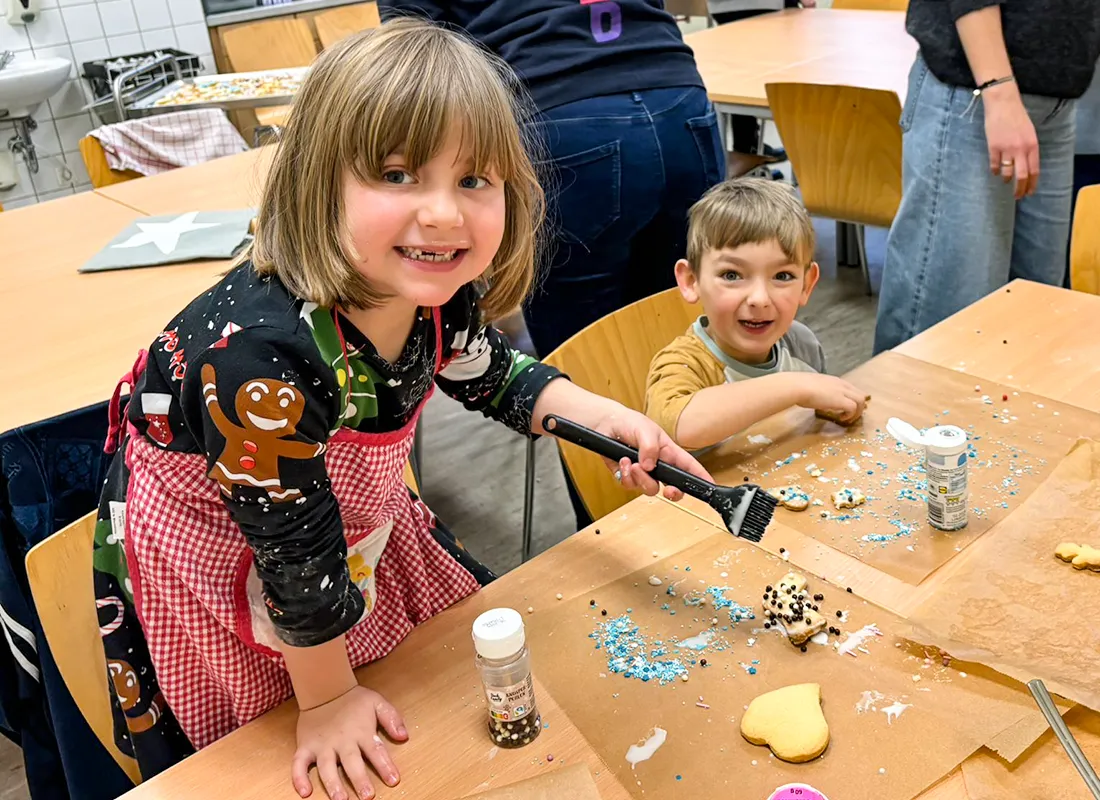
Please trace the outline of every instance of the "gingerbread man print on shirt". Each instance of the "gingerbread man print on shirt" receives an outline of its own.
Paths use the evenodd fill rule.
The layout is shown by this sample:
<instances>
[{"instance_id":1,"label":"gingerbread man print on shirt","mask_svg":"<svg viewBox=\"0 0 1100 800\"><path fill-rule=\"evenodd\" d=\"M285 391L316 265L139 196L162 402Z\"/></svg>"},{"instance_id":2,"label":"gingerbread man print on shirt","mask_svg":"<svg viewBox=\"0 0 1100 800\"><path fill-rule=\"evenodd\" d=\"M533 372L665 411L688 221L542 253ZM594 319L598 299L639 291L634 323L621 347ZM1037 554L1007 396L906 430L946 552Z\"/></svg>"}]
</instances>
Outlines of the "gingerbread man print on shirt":
<instances>
[{"instance_id":1,"label":"gingerbread man print on shirt","mask_svg":"<svg viewBox=\"0 0 1100 800\"><path fill-rule=\"evenodd\" d=\"M215 368L207 363L202 368L203 394L210 418L225 440L225 445L208 476L218 482L225 496L233 497L233 486L246 486L264 489L272 502L294 501L301 497L300 489L283 487L279 472L279 458L312 459L325 451L325 445L291 440L305 408L305 398L297 388L279 380L269 379L254 379L243 382L235 395L235 408L240 425L229 419L220 406L217 394Z\"/></svg>"}]
</instances>

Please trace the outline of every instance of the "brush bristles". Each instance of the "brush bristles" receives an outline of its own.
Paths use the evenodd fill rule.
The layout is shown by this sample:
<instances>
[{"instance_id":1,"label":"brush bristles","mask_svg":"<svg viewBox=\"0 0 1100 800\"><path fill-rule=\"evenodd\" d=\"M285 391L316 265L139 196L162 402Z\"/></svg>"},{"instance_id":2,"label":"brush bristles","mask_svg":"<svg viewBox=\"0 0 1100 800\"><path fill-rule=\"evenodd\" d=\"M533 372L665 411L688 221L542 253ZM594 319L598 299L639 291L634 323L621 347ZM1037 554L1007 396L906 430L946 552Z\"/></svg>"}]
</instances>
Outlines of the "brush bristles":
<instances>
[{"instance_id":1,"label":"brush bristles","mask_svg":"<svg viewBox=\"0 0 1100 800\"><path fill-rule=\"evenodd\" d=\"M757 490L748 508L740 529L737 535L750 541L757 542L761 541L763 535L772 519L777 503L776 499L762 490Z\"/></svg>"}]
</instances>

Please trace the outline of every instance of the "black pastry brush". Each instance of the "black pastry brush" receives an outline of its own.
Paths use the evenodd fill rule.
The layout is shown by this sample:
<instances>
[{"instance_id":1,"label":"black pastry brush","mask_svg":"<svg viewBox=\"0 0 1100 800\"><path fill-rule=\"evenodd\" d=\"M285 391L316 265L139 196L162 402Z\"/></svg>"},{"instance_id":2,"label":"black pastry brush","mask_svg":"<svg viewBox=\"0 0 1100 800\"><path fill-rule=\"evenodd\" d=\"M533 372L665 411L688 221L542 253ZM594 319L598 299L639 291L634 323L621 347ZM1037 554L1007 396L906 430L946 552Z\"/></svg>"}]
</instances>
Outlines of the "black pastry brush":
<instances>
[{"instance_id":1,"label":"black pastry brush","mask_svg":"<svg viewBox=\"0 0 1100 800\"><path fill-rule=\"evenodd\" d=\"M720 514L726 526L733 535L759 543L772 518L777 501L757 485L746 483L731 487L716 485L666 463L658 460L654 469L648 472L652 477L708 504ZM548 414L543 420L543 428L557 437L616 462L625 457L636 463L640 460L637 449L566 419Z\"/></svg>"}]
</instances>

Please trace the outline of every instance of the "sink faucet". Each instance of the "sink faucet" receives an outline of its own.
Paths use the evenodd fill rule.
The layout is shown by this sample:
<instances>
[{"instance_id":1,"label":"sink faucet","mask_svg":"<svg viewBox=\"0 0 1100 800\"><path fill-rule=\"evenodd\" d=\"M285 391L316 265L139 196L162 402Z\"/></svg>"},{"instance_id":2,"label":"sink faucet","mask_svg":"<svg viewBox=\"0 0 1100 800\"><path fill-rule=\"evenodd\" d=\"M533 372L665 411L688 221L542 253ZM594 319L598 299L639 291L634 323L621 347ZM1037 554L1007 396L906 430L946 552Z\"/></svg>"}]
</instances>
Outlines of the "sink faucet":
<instances>
[{"instance_id":1,"label":"sink faucet","mask_svg":"<svg viewBox=\"0 0 1100 800\"><path fill-rule=\"evenodd\" d=\"M2 70L15 59L15 52L8 50L0 52L0 70Z\"/></svg>"}]
</instances>

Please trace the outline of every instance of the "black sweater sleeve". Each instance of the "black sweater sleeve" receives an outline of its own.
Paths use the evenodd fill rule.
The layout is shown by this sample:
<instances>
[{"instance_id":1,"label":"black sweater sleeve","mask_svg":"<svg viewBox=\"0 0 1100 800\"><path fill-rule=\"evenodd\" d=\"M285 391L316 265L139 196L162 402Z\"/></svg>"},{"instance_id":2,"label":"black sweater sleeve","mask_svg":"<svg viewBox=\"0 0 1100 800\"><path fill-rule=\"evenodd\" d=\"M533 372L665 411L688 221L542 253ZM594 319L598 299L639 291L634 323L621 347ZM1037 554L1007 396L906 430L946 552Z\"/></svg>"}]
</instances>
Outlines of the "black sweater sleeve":
<instances>
[{"instance_id":1,"label":"black sweater sleeve","mask_svg":"<svg viewBox=\"0 0 1100 800\"><path fill-rule=\"evenodd\" d=\"M224 346L207 348L189 368L183 391L183 411L208 462L210 477L218 483L223 501L251 547L270 618L280 639L295 647L316 646L349 630L362 615L365 600L350 579L340 511L324 464L325 443L337 425L336 382L309 341L272 328L245 328L224 339Z\"/></svg>"}]
</instances>

